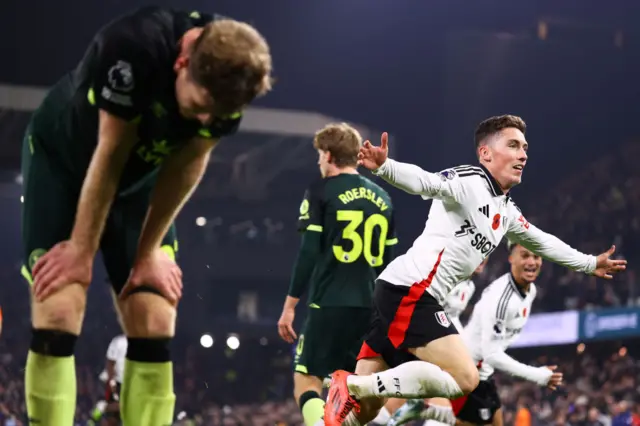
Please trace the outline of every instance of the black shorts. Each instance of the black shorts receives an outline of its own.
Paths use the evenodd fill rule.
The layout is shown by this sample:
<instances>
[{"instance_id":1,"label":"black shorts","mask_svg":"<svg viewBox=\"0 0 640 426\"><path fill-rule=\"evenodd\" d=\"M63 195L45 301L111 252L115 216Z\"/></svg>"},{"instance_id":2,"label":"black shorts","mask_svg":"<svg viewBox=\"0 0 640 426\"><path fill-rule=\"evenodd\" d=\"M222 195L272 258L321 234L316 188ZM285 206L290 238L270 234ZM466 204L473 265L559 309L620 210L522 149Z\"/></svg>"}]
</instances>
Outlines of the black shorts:
<instances>
[{"instance_id":1,"label":"black shorts","mask_svg":"<svg viewBox=\"0 0 640 426\"><path fill-rule=\"evenodd\" d=\"M51 154L47 153L38 136L28 130L23 143L22 156L23 195L24 197L22 215L23 262L22 275L31 283L31 272L36 261L54 245L70 238L75 218L82 183L71 177L69 172ZM147 210L152 187L152 182L139 190L126 196L116 197L111 208L100 243L100 248L110 281L116 294L120 292L127 280L135 258L138 241ZM177 237L173 224L161 244L170 256L175 256L177 251Z\"/></svg>"},{"instance_id":2,"label":"black shorts","mask_svg":"<svg viewBox=\"0 0 640 426\"><path fill-rule=\"evenodd\" d=\"M406 349L421 347L432 341L453 334L458 334L456 327L452 324L444 310L433 296L426 292L427 282L416 283L411 287L395 285L379 279L376 283L374 294L374 310L369 330L357 359L382 357L391 368L417 358Z\"/></svg>"},{"instance_id":3,"label":"black shorts","mask_svg":"<svg viewBox=\"0 0 640 426\"><path fill-rule=\"evenodd\" d=\"M491 424L496 411L501 408L501 402L494 381L490 379L485 381L481 381L474 391L467 395L452 401L452 408L457 418L463 421L478 425L487 424Z\"/></svg>"},{"instance_id":4,"label":"black shorts","mask_svg":"<svg viewBox=\"0 0 640 426\"><path fill-rule=\"evenodd\" d=\"M364 336L368 329L371 317L371 309L367 308L347 307L324 307L310 309L297 344L294 362L294 371L301 373L323 378L337 370L354 371L357 360L357 356L362 344Z\"/></svg>"}]
</instances>

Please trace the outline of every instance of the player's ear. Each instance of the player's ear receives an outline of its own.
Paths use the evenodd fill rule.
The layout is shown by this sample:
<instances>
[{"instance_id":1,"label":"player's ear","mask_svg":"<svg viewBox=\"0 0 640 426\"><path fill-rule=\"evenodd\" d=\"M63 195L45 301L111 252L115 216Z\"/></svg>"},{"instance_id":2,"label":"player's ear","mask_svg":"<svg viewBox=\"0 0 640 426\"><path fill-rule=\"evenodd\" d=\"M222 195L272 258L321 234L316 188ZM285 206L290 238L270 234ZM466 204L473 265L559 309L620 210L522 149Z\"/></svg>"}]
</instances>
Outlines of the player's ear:
<instances>
[{"instance_id":1,"label":"player's ear","mask_svg":"<svg viewBox=\"0 0 640 426\"><path fill-rule=\"evenodd\" d=\"M478 155L479 159L486 162L490 162L492 158L491 151L488 146L488 144L484 143L478 147Z\"/></svg>"},{"instance_id":2,"label":"player's ear","mask_svg":"<svg viewBox=\"0 0 640 426\"><path fill-rule=\"evenodd\" d=\"M182 69L186 69L188 67L189 63L189 57L186 55L182 54L180 55L179 55L174 64L174 71L177 72Z\"/></svg>"},{"instance_id":3,"label":"player's ear","mask_svg":"<svg viewBox=\"0 0 640 426\"><path fill-rule=\"evenodd\" d=\"M327 164L333 164L333 159L332 155L330 151L325 151L325 157Z\"/></svg>"}]
</instances>

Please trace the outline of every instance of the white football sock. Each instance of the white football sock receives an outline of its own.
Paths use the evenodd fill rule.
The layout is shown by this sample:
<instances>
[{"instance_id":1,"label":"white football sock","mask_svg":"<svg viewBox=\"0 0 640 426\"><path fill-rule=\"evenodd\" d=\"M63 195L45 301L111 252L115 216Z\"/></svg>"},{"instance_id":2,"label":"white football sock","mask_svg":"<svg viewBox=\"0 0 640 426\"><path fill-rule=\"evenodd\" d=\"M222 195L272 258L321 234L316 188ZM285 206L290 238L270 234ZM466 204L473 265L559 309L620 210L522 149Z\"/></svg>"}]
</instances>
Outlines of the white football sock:
<instances>
[{"instance_id":1,"label":"white football sock","mask_svg":"<svg viewBox=\"0 0 640 426\"><path fill-rule=\"evenodd\" d=\"M435 420L439 422L449 424L447 425L455 426L456 422L456 418L451 407L447 407L434 405L429 405L421 414L421 418Z\"/></svg>"},{"instance_id":2,"label":"white football sock","mask_svg":"<svg viewBox=\"0 0 640 426\"><path fill-rule=\"evenodd\" d=\"M377 424L386 425L392 416L390 414L386 407L382 407L378 414L372 422Z\"/></svg>"},{"instance_id":3,"label":"white football sock","mask_svg":"<svg viewBox=\"0 0 640 426\"><path fill-rule=\"evenodd\" d=\"M380 373L366 376L350 375L347 379L349 391L353 396L359 399L367 397L393 397L410 399L440 397L454 399L463 396L463 392L452 376L435 365L424 361L411 361Z\"/></svg>"},{"instance_id":4,"label":"white football sock","mask_svg":"<svg viewBox=\"0 0 640 426\"><path fill-rule=\"evenodd\" d=\"M355 413L354 412L350 412L343 423L344 426L361 426L361 425L357 418Z\"/></svg>"}]
</instances>

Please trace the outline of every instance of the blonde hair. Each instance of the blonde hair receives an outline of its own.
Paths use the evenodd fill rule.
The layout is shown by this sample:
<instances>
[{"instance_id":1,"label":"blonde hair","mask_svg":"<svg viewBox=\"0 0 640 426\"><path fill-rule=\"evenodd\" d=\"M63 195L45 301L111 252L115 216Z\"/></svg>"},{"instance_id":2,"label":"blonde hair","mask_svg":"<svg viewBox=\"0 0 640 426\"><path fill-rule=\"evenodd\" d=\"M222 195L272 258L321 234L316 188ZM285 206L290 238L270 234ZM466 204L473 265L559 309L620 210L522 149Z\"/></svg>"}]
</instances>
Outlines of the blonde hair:
<instances>
[{"instance_id":1,"label":"blonde hair","mask_svg":"<svg viewBox=\"0 0 640 426\"><path fill-rule=\"evenodd\" d=\"M326 126L315 134L313 145L316 149L329 152L334 164L338 167L353 167L357 166L357 156L362 145L362 138L358 130L346 123L333 123Z\"/></svg>"},{"instance_id":2,"label":"blonde hair","mask_svg":"<svg viewBox=\"0 0 640 426\"><path fill-rule=\"evenodd\" d=\"M255 98L268 92L272 86L272 60L268 44L262 35L254 28L248 24L230 19L223 19L208 23L194 43L191 54L189 72L195 82L206 88L216 103L217 112L223 114L231 114L240 110Z\"/></svg>"}]
</instances>

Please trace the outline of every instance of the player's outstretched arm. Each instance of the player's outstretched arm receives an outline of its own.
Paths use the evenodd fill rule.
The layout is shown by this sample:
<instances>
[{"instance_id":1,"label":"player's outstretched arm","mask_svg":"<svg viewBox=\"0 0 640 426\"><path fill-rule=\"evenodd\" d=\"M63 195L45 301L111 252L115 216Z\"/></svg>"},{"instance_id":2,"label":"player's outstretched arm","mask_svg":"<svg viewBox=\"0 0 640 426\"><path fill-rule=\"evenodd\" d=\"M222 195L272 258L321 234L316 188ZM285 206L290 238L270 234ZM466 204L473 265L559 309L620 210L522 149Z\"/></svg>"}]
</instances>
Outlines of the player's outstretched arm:
<instances>
[{"instance_id":1,"label":"player's outstretched arm","mask_svg":"<svg viewBox=\"0 0 640 426\"><path fill-rule=\"evenodd\" d=\"M519 244L544 258L573 270L595 275L601 278L611 279L615 273L625 270L627 261L618 259L610 259L615 251L615 246L597 256L585 254L573 248L558 238L537 228L526 220L515 205L511 203L510 208L509 226L506 237Z\"/></svg>"},{"instance_id":2,"label":"player's outstretched arm","mask_svg":"<svg viewBox=\"0 0 640 426\"><path fill-rule=\"evenodd\" d=\"M374 146L367 140L362 146L358 155L358 164L370 170L392 185L410 194L422 196L426 198L450 199L459 202L463 195L463 188L458 179L453 180L443 179L437 174L428 172L417 166L412 164L399 162L388 158L388 133L382 133L380 146Z\"/></svg>"}]
</instances>

